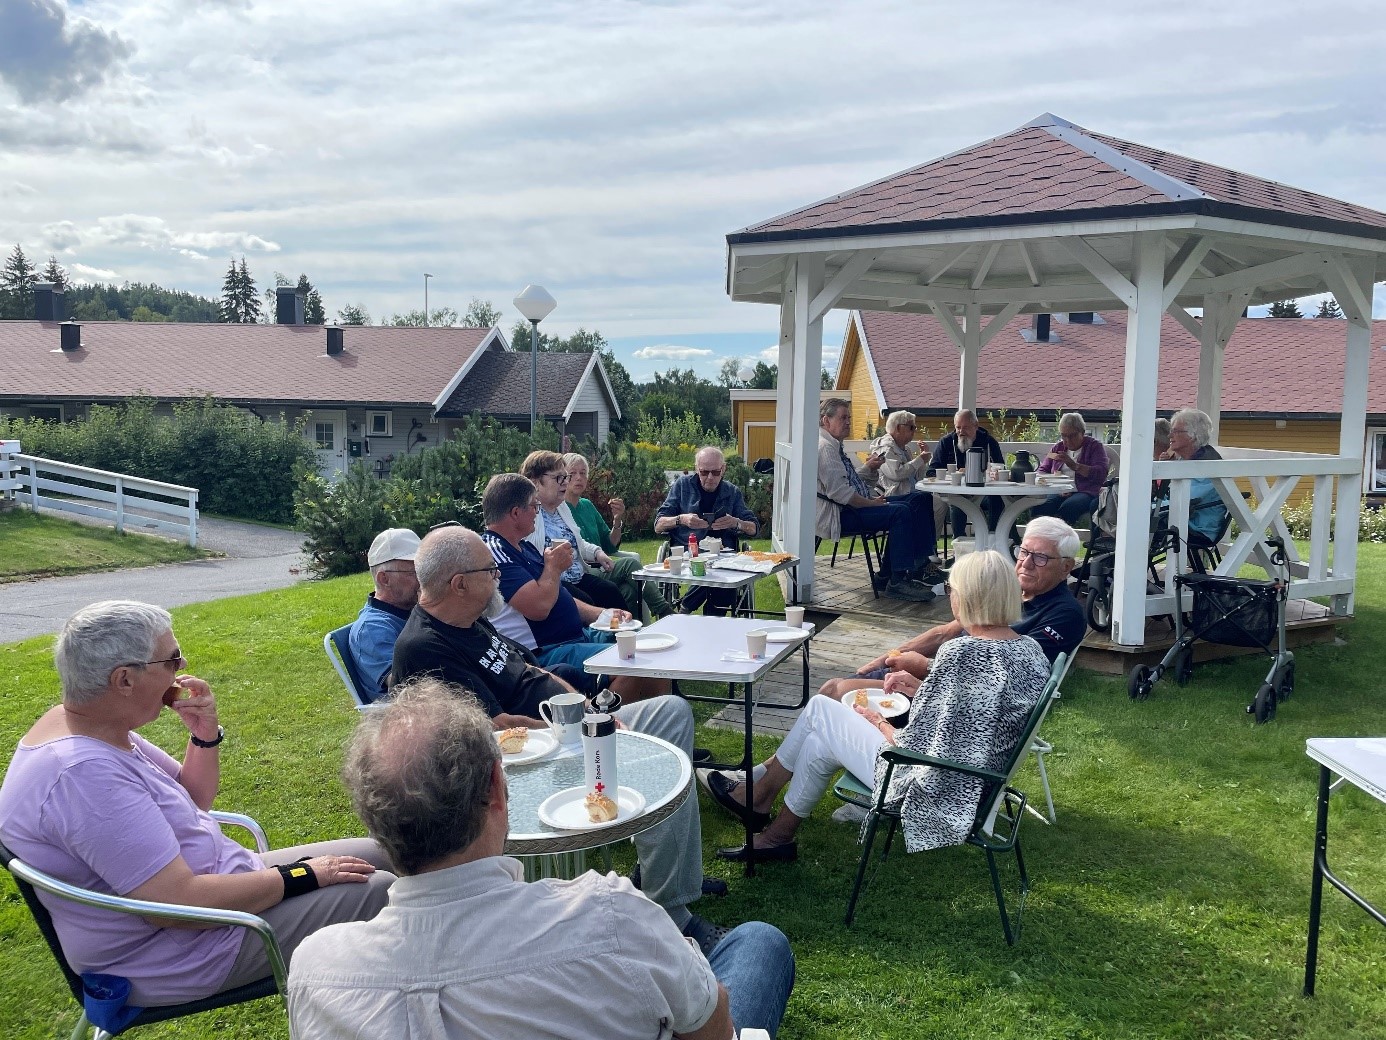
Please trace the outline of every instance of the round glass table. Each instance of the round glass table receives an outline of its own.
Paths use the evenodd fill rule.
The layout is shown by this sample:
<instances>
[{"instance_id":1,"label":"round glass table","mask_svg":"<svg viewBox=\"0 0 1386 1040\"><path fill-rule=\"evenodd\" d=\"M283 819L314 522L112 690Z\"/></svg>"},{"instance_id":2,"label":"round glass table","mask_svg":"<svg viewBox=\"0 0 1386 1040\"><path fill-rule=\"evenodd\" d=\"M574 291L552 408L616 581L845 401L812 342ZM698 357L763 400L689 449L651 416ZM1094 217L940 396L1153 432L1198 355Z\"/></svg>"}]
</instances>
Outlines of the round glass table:
<instances>
[{"instance_id":1,"label":"round glass table","mask_svg":"<svg viewBox=\"0 0 1386 1040\"><path fill-rule=\"evenodd\" d=\"M645 798L645 808L636 816L598 829L565 831L548 826L539 818L539 806L552 794L584 784L584 761L581 753L564 756L562 748L553 755L532 763L505 767L509 794L509 829L504 852L523 861L528 879L543 877L574 877L586 870L585 851L617 843L657 825L680 807L692 791L692 768L688 757L673 745L657 737L621 730L616 735L619 784L639 791Z\"/></svg>"}]
</instances>

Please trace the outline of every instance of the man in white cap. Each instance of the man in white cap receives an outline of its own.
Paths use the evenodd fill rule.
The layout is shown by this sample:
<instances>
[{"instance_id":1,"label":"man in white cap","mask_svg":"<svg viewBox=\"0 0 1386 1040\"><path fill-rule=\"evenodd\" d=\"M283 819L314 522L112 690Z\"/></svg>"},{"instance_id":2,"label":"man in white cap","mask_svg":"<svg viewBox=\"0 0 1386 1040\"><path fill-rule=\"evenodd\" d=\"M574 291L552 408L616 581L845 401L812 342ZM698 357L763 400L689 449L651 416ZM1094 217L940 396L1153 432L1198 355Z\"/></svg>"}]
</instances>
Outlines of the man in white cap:
<instances>
[{"instance_id":1,"label":"man in white cap","mask_svg":"<svg viewBox=\"0 0 1386 1040\"><path fill-rule=\"evenodd\" d=\"M359 672L368 684L367 696L373 701L384 695L393 657L394 645L420 595L414 562L420 543L419 537L410 529L392 528L381 532L374 540L368 552L368 561L374 581L374 588L349 631L349 646Z\"/></svg>"}]
</instances>

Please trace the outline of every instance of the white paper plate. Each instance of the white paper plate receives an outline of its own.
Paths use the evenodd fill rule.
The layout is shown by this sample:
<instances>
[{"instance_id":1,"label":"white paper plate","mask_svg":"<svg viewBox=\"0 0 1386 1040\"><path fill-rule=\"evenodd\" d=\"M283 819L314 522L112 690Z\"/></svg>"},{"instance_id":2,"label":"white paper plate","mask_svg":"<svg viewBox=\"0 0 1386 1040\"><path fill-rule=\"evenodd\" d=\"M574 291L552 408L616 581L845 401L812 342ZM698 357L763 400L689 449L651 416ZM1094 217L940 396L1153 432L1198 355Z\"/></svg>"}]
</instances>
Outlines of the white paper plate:
<instances>
[{"instance_id":1,"label":"white paper plate","mask_svg":"<svg viewBox=\"0 0 1386 1040\"><path fill-rule=\"evenodd\" d=\"M806 638L810 635L809 630L789 627L766 629L766 638L768 643L787 642L795 642Z\"/></svg>"},{"instance_id":2,"label":"white paper plate","mask_svg":"<svg viewBox=\"0 0 1386 1040\"><path fill-rule=\"evenodd\" d=\"M649 631L636 636L636 652L650 652L667 650L679 644L679 638L672 633L666 632Z\"/></svg>"},{"instance_id":3,"label":"white paper plate","mask_svg":"<svg viewBox=\"0 0 1386 1040\"><path fill-rule=\"evenodd\" d=\"M618 629L612 629L610 625L611 615L611 610L608 608L602 612L599 618L587 627L592 631L597 632L636 631L643 627L643 622L637 619L631 618L621 624Z\"/></svg>"},{"instance_id":4,"label":"white paper plate","mask_svg":"<svg viewBox=\"0 0 1386 1040\"><path fill-rule=\"evenodd\" d=\"M559 744L550 730L538 729L531 729L527 743L521 752L510 754L502 753L502 766L521 765L542 759L554 751Z\"/></svg>"},{"instance_id":5,"label":"white paper plate","mask_svg":"<svg viewBox=\"0 0 1386 1040\"><path fill-rule=\"evenodd\" d=\"M646 798L637 790L623 786L619 787L616 799L618 810L617 820L592 823L587 813L584 803L587 792L585 785L560 791L546 799L538 808L538 816L543 823L550 827L561 830L580 831L599 830L627 822L644 810Z\"/></svg>"},{"instance_id":6,"label":"white paper plate","mask_svg":"<svg viewBox=\"0 0 1386 1040\"><path fill-rule=\"evenodd\" d=\"M881 689L864 689L868 697L868 706L881 714L884 718L890 718L905 713L909 710L910 700L899 693L885 694ZM855 694L860 691L848 691L841 696L842 703L850 708L854 706Z\"/></svg>"}]
</instances>

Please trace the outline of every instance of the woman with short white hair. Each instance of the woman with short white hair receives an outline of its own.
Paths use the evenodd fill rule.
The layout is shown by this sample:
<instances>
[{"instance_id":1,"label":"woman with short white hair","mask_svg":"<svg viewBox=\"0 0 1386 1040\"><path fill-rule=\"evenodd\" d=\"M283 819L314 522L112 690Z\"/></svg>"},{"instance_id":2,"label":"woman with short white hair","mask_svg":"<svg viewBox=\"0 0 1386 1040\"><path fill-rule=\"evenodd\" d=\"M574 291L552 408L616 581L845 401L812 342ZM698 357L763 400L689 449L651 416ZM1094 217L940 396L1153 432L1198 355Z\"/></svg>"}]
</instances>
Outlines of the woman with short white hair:
<instances>
[{"instance_id":1,"label":"woman with short white hair","mask_svg":"<svg viewBox=\"0 0 1386 1040\"><path fill-rule=\"evenodd\" d=\"M1222 459L1220 453L1209 443L1212 435L1212 420L1206 413L1196 409L1181 409L1171 417L1169 447L1162 457L1166 460L1204 461ZM1222 533L1229 516L1228 510L1216 488L1208 478L1198 478L1190 481L1190 499L1188 533L1190 544L1196 548L1208 547L1215 543Z\"/></svg>"},{"instance_id":2,"label":"woman with short white hair","mask_svg":"<svg viewBox=\"0 0 1386 1040\"><path fill-rule=\"evenodd\" d=\"M857 471L869 485L873 479L886 499L909 506L917 531L918 544L927 547L928 562L918 567L916 577L927 585L935 585L945 579L938 563L936 522L933 495L916 490L915 483L923 477L931 464L928 444L923 438L913 441L918 424L916 416L908 410L897 410L886 416L885 433L875 439L870 446L867 460Z\"/></svg>"},{"instance_id":3,"label":"woman with short white hair","mask_svg":"<svg viewBox=\"0 0 1386 1040\"><path fill-rule=\"evenodd\" d=\"M1062 415L1059 422L1060 438L1037 468L1040 474L1072 475L1075 490L1051 496L1031 509L1031 516L1056 516L1071 525L1076 525L1080 518L1091 513L1097 505L1097 500L1108 473L1109 461L1105 445L1088 435L1085 420L1079 412L1069 412Z\"/></svg>"},{"instance_id":4,"label":"woman with short white hair","mask_svg":"<svg viewBox=\"0 0 1386 1040\"><path fill-rule=\"evenodd\" d=\"M1036 641L1011 630L1022 614L1022 592L1014 569L1002 554L991 550L963 556L951 571L948 588L952 610L967 632L942 645L928 674L908 706L908 722L898 729L872 707L819 696L811 698L775 755L754 769L754 805L745 807L745 785L718 771L700 776L717 804L762 830L753 843L755 861L791 861L797 858L796 831L825 793L836 771L844 767L862 784L875 787L885 773L878 756L883 747L894 746L987 769L997 769L1009 758L1048 680L1050 664ZM961 843L969 833L983 790L979 780L928 767L908 767L894 771L887 800L902 803L902 827L909 852ZM744 845L718 851L720 857L740 862L752 854ZM769 810L782 789L785 803L772 820ZM903 712L906 698L897 696Z\"/></svg>"}]
</instances>

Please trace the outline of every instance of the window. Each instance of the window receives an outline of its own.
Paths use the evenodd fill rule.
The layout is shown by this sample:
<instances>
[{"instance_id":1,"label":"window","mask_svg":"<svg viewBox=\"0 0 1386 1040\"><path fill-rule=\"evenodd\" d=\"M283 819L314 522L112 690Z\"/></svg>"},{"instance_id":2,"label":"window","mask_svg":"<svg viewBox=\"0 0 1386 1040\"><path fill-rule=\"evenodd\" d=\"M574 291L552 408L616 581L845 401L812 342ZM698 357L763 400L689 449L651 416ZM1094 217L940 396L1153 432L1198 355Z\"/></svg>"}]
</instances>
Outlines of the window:
<instances>
[{"instance_id":1,"label":"window","mask_svg":"<svg viewBox=\"0 0 1386 1040\"><path fill-rule=\"evenodd\" d=\"M39 421L57 423L63 422L63 405L34 405L29 407L28 412L31 419Z\"/></svg>"},{"instance_id":2,"label":"window","mask_svg":"<svg viewBox=\"0 0 1386 1040\"><path fill-rule=\"evenodd\" d=\"M367 411L366 416L367 437L392 437L392 413L388 411Z\"/></svg>"},{"instance_id":3,"label":"window","mask_svg":"<svg viewBox=\"0 0 1386 1040\"><path fill-rule=\"evenodd\" d=\"M315 447L320 450L331 450L335 448L335 424L330 421L319 421L314 423L314 439Z\"/></svg>"},{"instance_id":4,"label":"window","mask_svg":"<svg viewBox=\"0 0 1386 1040\"><path fill-rule=\"evenodd\" d=\"M1386 429L1368 429L1366 459L1368 467L1365 477L1365 493L1386 493Z\"/></svg>"}]
</instances>

